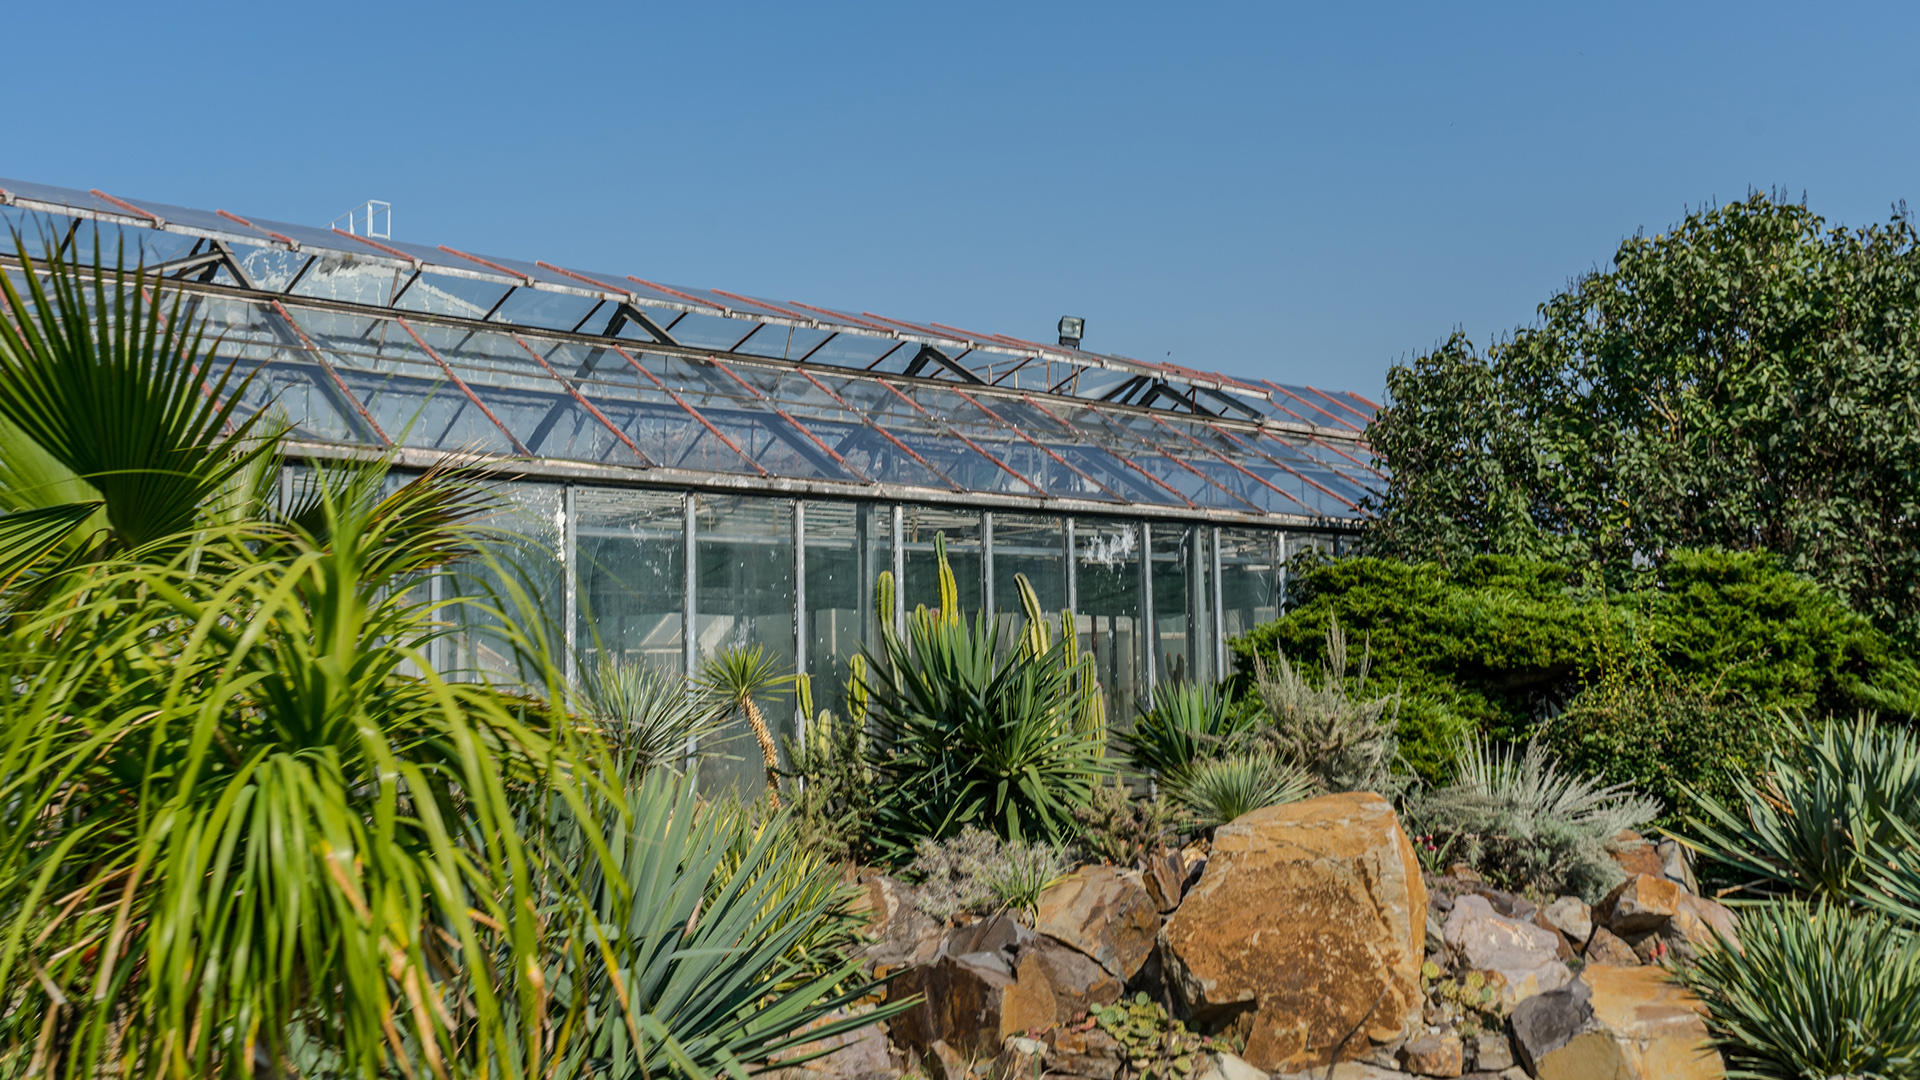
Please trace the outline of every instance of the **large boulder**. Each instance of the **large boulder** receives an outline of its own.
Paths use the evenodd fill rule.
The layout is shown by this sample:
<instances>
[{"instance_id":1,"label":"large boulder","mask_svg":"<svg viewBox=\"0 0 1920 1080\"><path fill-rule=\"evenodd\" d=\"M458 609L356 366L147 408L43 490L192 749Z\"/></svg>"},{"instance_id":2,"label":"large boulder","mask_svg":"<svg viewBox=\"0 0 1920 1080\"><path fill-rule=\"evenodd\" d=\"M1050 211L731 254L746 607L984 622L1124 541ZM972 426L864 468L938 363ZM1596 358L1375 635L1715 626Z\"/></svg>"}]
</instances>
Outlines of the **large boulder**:
<instances>
[{"instance_id":1,"label":"large boulder","mask_svg":"<svg viewBox=\"0 0 1920 1080\"><path fill-rule=\"evenodd\" d=\"M1572 972L1560 958L1562 942L1557 931L1497 914L1487 899L1476 895L1457 896L1444 928L1444 939L1459 966L1500 976L1487 982L1494 988L1503 1011L1538 993L1555 989L1573 980Z\"/></svg>"},{"instance_id":2,"label":"large boulder","mask_svg":"<svg viewBox=\"0 0 1920 1080\"><path fill-rule=\"evenodd\" d=\"M1615 1080L1716 1080L1725 1074L1720 1056L1709 1046L1697 999L1657 967L1592 966L1566 987L1524 1002L1513 1014L1514 1041L1529 1072L1539 1080L1582 1080L1593 1076Z\"/></svg>"},{"instance_id":3,"label":"large boulder","mask_svg":"<svg viewBox=\"0 0 1920 1080\"><path fill-rule=\"evenodd\" d=\"M1138 872L1107 866L1084 867L1048 887L1040 896L1033 928L1084 953L1122 981L1133 979L1153 950L1160 923L1159 908Z\"/></svg>"},{"instance_id":4,"label":"large boulder","mask_svg":"<svg viewBox=\"0 0 1920 1080\"><path fill-rule=\"evenodd\" d=\"M917 907L913 887L890 877L872 873L861 876L852 909L866 918L866 931L874 940L865 952L864 962L872 973L882 977L897 970L930 962L938 951L945 929L942 924Z\"/></svg>"},{"instance_id":5,"label":"large boulder","mask_svg":"<svg viewBox=\"0 0 1920 1080\"><path fill-rule=\"evenodd\" d=\"M1386 799L1370 793L1349 793L1254 811L1216 830L1208 867L1161 932L1161 950L1168 983L1190 1017L1202 1024L1245 1024L1247 1061L1264 1071L1279 1072L1326 1066L1340 1043L1342 1059L1360 1058L1377 1046L1399 1043L1421 1020L1423 998L1420 983L1427 895L1413 850Z\"/></svg>"}]
</instances>

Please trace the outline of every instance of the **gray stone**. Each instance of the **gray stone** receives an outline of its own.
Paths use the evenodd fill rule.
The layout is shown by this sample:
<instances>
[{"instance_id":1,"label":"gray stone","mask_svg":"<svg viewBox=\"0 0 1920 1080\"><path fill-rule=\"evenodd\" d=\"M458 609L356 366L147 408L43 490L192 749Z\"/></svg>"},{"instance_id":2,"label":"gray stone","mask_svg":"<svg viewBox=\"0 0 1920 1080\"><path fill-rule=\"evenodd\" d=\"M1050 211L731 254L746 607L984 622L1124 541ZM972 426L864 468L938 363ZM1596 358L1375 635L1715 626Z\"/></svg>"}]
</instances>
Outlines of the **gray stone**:
<instances>
[{"instance_id":1,"label":"gray stone","mask_svg":"<svg viewBox=\"0 0 1920 1080\"><path fill-rule=\"evenodd\" d=\"M1461 964L1472 970L1496 973L1501 976L1496 992L1507 1009L1534 995L1561 987L1574 979L1571 970L1559 958L1561 940L1555 932L1533 924L1497 915L1485 897L1465 895L1458 897L1445 927L1446 942Z\"/></svg>"},{"instance_id":2,"label":"gray stone","mask_svg":"<svg viewBox=\"0 0 1920 1080\"><path fill-rule=\"evenodd\" d=\"M1574 896L1562 896L1547 906L1544 911L1545 920L1577 946L1582 945L1591 937L1593 928L1590 909L1585 902Z\"/></svg>"},{"instance_id":3,"label":"gray stone","mask_svg":"<svg viewBox=\"0 0 1920 1080\"><path fill-rule=\"evenodd\" d=\"M1658 843L1656 851L1661 861L1664 876L1682 887L1687 893L1697 895L1699 891L1693 870L1689 851L1676 841L1669 840Z\"/></svg>"},{"instance_id":4,"label":"gray stone","mask_svg":"<svg viewBox=\"0 0 1920 1080\"><path fill-rule=\"evenodd\" d=\"M1515 1064L1511 1045L1506 1035L1499 1033L1487 1033L1475 1037L1471 1043L1474 1068L1481 1072L1497 1072L1511 1067Z\"/></svg>"},{"instance_id":5,"label":"gray stone","mask_svg":"<svg viewBox=\"0 0 1920 1080\"><path fill-rule=\"evenodd\" d=\"M1206 1069L1199 1075L1198 1080L1268 1080L1268 1075L1232 1053L1216 1053L1210 1056Z\"/></svg>"},{"instance_id":6,"label":"gray stone","mask_svg":"<svg viewBox=\"0 0 1920 1080\"><path fill-rule=\"evenodd\" d=\"M1534 996L1520 1003L1512 1012L1513 1047L1522 1064L1530 1074L1538 1075L1540 1061L1548 1054L1568 1044L1573 1038L1591 1025L1594 1018L1590 989L1585 982L1575 981L1566 986Z\"/></svg>"}]
</instances>

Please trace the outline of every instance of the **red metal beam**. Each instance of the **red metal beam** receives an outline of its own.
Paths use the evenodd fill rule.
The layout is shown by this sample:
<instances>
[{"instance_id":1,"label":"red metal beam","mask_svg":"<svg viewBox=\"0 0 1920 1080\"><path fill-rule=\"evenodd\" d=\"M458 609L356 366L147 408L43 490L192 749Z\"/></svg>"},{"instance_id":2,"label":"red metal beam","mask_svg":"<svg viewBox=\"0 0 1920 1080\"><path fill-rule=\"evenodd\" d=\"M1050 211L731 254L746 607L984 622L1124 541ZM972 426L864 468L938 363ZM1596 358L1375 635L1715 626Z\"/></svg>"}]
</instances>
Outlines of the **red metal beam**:
<instances>
[{"instance_id":1,"label":"red metal beam","mask_svg":"<svg viewBox=\"0 0 1920 1080\"><path fill-rule=\"evenodd\" d=\"M1351 413L1363 422L1371 422L1369 417L1352 406L1315 387L1307 386L1305 388L1339 407Z\"/></svg>"},{"instance_id":2,"label":"red metal beam","mask_svg":"<svg viewBox=\"0 0 1920 1080\"><path fill-rule=\"evenodd\" d=\"M995 455L979 445L952 426L938 419L892 384L883 379L875 379L879 383L925 416L937 426L966 445L1027 486L1043 498L1052 498L1048 492Z\"/></svg>"},{"instance_id":3,"label":"red metal beam","mask_svg":"<svg viewBox=\"0 0 1920 1080\"><path fill-rule=\"evenodd\" d=\"M954 393L966 400L988 416L1045 453L1059 464L1123 504L1128 501L1088 474L1073 465L1058 453L1035 438L1020 427L1008 421L963 391L955 389Z\"/></svg>"},{"instance_id":4,"label":"red metal beam","mask_svg":"<svg viewBox=\"0 0 1920 1080\"><path fill-rule=\"evenodd\" d=\"M1274 484L1191 437L1154 416L1148 417L1174 434L1186 439L1197 448L1210 454L1254 481L1279 494L1304 509L1313 510L1302 500Z\"/></svg>"},{"instance_id":5,"label":"red metal beam","mask_svg":"<svg viewBox=\"0 0 1920 1080\"><path fill-rule=\"evenodd\" d=\"M793 306L824 315L836 322L844 325L861 326L884 333L893 337L898 337L900 331L874 322L796 301L789 301Z\"/></svg>"},{"instance_id":6,"label":"red metal beam","mask_svg":"<svg viewBox=\"0 0 1920 1080\"><path fill-rule=\"evenodd\" d=\"M1334 425L1348 428L1357 432L1359 429L1339 416L1285 388L1268 380L1262 379L1262 383L1274 390L1279 392L1309 408L1327 417Z\"/></svg>"},{"instance_id":7,"label":"red metal beam","mask_svg":"<svg viewBox=\"0 0 1920 1080\"><path fill-rule=\"evenodd\" d=\"M864 411L853 408L841 396L802 368L798 373L837 402L841 407L859 418L871 429L949 485L955 491L963 492L967 489L953 480L915 451L897 438L876 422Z\"/></svg>"},{"instance_id":8,"label":"red metal beam","mask_svg":"<svg viewBox=\"0 0 1920 1080\"><path fill-rule=\"evenodd\" d=\"M126 211L137 216L150 220L157 226L164 226L165 222L157 215L131 203L108 194L96 188L90 190L90 194Z\"/></svg>"},{"instance_id":9,"label":"red metal beam","mask_svg":"<svg viewBox=\"0 0 1920 1080\"><path fill-rule=\"evenodd\" d=\"M262 228L244 218L218 208L216 214L241 225L287 245L290 250L297 253L301 251L301 247L298 242L280 233Z\"/></svg>"},{"instance_id":10,"label":"red metal beam","mask_svg":"<svg viewBox=\"0 0 1920 1080\"><path fill-rule=\"evenodd\" d=\"M395 317L395 320L441 369L470 402L504 435L519 454L524 457L534 456L441 356L417 334L404 318Z\"/></svg>"},{"instance_id":11,"label":"red metal beam","mask_svg":"<svg viewBox=\"0 0 1920 1080\"><path fill-rule=\"evenodd\" d=\"M1122 455L1106 451L1110 457L1137 472L1175 497L1191 509L1199 509L1198 505L1163 480ZM1022 399L1048 416L1070 432L1077 432L1078 429L1031 396L1023 394Z\"/></svg>"},{"instance_id":12,"label":"red metal beam","mask_svg":"<svg viewBox=\"0 0 1920 1080\"><path fill-rule=\"evenodd\" d=\"M378 437L385 447L392 448L393 441L381 428L367 409L352 392L338 373L279 301L275 300L269 303L293 331L336 385L339 390Z\"/></svg>"},{"instance_id":13,"label":"red metal beam","mask_svg":"<svg viewBox=\"0 0 1920 1080\"><path fill-rule=\"evenodd\" d=\"M512 270L504 266L481 257L464 252L446 245L437 245L438 250L461 258L516 279L530 286L536 284L536 279L530 275Z\"/></svg>"},{"instance_id":14,"label":"red metal beam","mask_svg":"<svg viewBox=\"0 0 1920 1080\"><path fill-rule=\"evenodd\" d=\"M571 381L561 376L552 366L518 335L509 336L551 376L564 387L574 400L598 420L642 462L648 467L655 465L650 458L640 450L634 442L605 416L595 405L581 394Z\"/></svg>"},{"instance_id":15,"label":"red metal beam","mask_svg":"<svg viewBox=\"0 0 1920 1080\"><path fill-rule=\"evenodd\" d=\"M771 474L733 440L713 424L701 413L672 390L635 358L617 346L611 346L613 350L669 397L708 431L719 439L764 478Z\"/></svg>"},{"instance_id":16,"label":"red metal beam","mask_svg":"<svg viewBox=\"0 0 1920 1080\"><path fill-rule=\"evenodd\" d=\"M393 247L378 242L372 239L332 227L331 231L337 235L351 239L387 254L407 261L417 270L425 265L424 260Z\"/></svg>"},{"instance_id":17,"label":"red metal beam","mask_svg":"<svg viewBox=\"0 0 1920 1080\"><path fill-rule=\"evenodd\" d=\"M631 291L590 277L541 260L536 260L535 265L541 268L597 287L619 296L629 298L633 298Z\"/></svg>"},{"instance_id":18,"label":"red metal beam","mask_svg":"<svg viewBox=\"0 0 1920 1080\"><path fill-rule=\"evenodd\" d=\"M817 325L817 320L812 317L782 306L718 288L708 290L715 294L758 307L781 316Z\"/></svg>"},{"instance_id":19,"label":"red metal beam","mask_svg":"<svg viewBox=\"0 0 1920 1080\"><path fill-rule=\"evenodd\" d=\"M1314 488L1346 505L1350 509L1359 510L1356 504L1274 457L1236 437L1231 432L1210 424L1213 429L1236 444L1290 473Z\"/></svg>"},{"instance_id":20,"label":"red metal beam","mask_svg":"<svg viewBox=\"0 0 1920 1080\"><path fill-rule=\"evenodd\" d=\"M864 483L870 484L875 483L820 438L805 425L744 380L728 366L717 358L710 358L710 362L805 436L834 461Z\"/></svg>"},{"instance_id":21,"label":"red metal beam","mask_svg":"<svg viewBox=\"0 0 1920 1080\"><path fill-rule=\"evenodd\" d=\"M630 275L626 275L628 279L655 291L679 298L688 302L711 308L725 315L731 314L730 309L676 289Z\"/></svg>"}]
</instances>

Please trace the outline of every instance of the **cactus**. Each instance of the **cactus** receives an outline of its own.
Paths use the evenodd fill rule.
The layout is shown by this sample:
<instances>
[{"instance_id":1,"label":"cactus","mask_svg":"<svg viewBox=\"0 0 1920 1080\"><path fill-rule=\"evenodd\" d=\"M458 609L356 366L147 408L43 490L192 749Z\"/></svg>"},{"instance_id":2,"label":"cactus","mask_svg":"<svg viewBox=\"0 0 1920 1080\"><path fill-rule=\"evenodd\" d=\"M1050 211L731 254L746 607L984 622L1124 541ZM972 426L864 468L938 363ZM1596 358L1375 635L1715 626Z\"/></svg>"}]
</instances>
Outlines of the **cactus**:
<instances>
[{"instance_id":1,"label":"cactus","mask_svg":"<svg viewBox=\"0 0 1920 1080\"><path fill-rule=\"evenodd\" d=\"M1024 649L1027 658L1034 659L1044 656L1051 647L1050 629L1043 610L1028 578L1023 574L1016 573L1015 578L1016 589L1027 623L1024 638Z\"/></svg>"},{"instance_id":2,"label":"cactus","mask_svg":"<svg viewBox=\"0 0 1920 1080\"><path fill-rule=\"evenodd\" d=\"M895 581L891 571L883 571L878 575L876 587L876 603L884 634L893 632L898 612L896 604Z\"/></svg>"},{"instance_id":3,"label":"cactus","mask_svg":"<svg viewBox=\"0 0 1920 1080\"><path fill-rule=\"evenodd\" d=\"M864 726L867 717L868 701L868 689L866 679L866 657L857 654L848 659L850 681L847 687L847 709L850 720L857 725Z\"/></svg>"},{"instance_id":4,"label":"cactus","mask_svg":"<svg viewBox=\"0 0 1920 1080\"><path fill-rule=\"evenodd\" d=\"M957 624L960 619L957 583L948 560L943 531L935 534L935 545L938 569L939 601L938 615L942 622L949 625Z\"/></svg>"},{"instance_id":5,"label":"cactus","mask_svg":"<svg viewBox=\"0 0 1920 1080\"><path fill-rule=\"evenodd\" d=\"M811 717L813 713L813 706L810 675L804 673L800 673L795 676L796 688L800 716Z\"/></svg>"}]
</instances>

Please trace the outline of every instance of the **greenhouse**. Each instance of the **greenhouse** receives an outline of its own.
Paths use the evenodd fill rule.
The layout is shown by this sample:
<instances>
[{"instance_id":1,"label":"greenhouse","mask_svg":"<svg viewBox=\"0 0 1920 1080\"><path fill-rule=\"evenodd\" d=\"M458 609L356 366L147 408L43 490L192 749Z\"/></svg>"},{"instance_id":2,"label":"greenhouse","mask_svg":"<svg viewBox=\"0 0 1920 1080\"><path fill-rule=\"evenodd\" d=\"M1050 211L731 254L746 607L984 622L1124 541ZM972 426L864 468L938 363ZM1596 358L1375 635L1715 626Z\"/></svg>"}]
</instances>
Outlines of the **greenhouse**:
<instances>
[{"instance_id":1,"label":"greenhouse","mask_svg":"<svg viewBox=\"0 0 1920 1080\"><path fill-rule=\"evenodd\" d=\"M609 655L689 674L718 648L753 644L812 676L816 702L837 701L849 657L915 604L935 604L934 538L944 536L965 608L1017 616L1015 575L1025 575L1048 610L1071 609L1081 646L1097 657L1114 719L1123 725L1156 682L1224 675L1227 638L1277 616L1289 557L1304 549L1338 550L1358 527L1365 499L1384 485L1362 434L1376 407L1361 397L1089 352L1072 336L1055 345L860 311L663 284L636 276L401 242L371 214L322 228L0 179L0 215L29 245L56 244L84 259L123 251L178 293L251 380L245 405L284 416L297 454L313 462L387 455L409 470L454 458L494 468L521 508L518 525L553 551L558 571L544 592L573 670ZM876 611L876 579L889 570L901 584L896 611Z\"/></svg>"}]
</instances>

